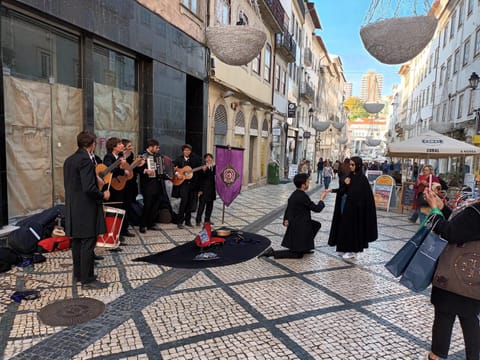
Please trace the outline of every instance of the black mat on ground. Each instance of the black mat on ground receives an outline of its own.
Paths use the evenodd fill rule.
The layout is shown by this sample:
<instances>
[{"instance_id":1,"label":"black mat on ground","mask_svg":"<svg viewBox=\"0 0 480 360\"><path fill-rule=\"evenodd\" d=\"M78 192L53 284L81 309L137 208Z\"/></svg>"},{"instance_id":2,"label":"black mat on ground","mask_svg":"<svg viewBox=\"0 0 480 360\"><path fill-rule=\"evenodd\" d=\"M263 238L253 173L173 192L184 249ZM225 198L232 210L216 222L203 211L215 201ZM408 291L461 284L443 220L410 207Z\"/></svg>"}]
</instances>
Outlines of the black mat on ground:
<instances>
[{"instance_id":1,"label":"black mat on ground","mask_svg":"<svg viewBox=\"0 0 480 360\"><path fill-rule=\"evenodd\" d=\"M133 261L141 261L177 268L202 268L224 266L239 263L256 257L269 247L271 243L269 239L263 236L252 233L244 232L226 237L224 245L217 245L201 250L193 241L162 252L144 257L133 259ZM198 260L194 259L202 253L212 253L219 257L214 259Z\"/></svg>"}]
</instances>

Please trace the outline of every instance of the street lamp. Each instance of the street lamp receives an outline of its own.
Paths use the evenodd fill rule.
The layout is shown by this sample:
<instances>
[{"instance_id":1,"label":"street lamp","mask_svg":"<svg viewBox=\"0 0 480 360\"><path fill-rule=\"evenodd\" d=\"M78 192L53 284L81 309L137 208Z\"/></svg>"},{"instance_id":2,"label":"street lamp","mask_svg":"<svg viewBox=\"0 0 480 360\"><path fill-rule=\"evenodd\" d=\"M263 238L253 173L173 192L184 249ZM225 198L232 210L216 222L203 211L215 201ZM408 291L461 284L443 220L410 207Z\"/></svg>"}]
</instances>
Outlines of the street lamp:
<instances>
[{"instance_id":1,"label":"street lamp","mask_svg":"<svg viewBox=\"0 0 480 360\"><path fill-rule=\"evenodd\" d=\"M469 79L470 87L475 91L478 86L479 80L480 78L478 74L475 73L477 72L473 72L470 77Z\"/></svg>"}]
</instances>

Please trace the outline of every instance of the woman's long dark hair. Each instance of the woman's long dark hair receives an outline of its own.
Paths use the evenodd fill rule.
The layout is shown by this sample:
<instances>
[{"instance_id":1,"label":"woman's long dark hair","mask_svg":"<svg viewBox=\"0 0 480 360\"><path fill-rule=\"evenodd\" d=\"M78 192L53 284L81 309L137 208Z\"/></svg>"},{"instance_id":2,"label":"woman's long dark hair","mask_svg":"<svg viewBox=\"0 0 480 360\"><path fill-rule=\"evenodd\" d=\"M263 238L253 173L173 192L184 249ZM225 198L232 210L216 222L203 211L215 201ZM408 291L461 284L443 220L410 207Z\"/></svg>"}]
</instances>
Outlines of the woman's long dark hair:
<instances>
[{"instance_id":1,"label":"woman's long dark hair","mask_svg":"<svg viewBox=\"0 0 480 360\"><path fill-rule=\"evenodd\" d=\"M361 158L357 156L354 156L350 158L350 161L353 161L355 164L355 170L353 171L355 174L364 172L363 171L363 162Z\"/></svg>"}]
</instances>

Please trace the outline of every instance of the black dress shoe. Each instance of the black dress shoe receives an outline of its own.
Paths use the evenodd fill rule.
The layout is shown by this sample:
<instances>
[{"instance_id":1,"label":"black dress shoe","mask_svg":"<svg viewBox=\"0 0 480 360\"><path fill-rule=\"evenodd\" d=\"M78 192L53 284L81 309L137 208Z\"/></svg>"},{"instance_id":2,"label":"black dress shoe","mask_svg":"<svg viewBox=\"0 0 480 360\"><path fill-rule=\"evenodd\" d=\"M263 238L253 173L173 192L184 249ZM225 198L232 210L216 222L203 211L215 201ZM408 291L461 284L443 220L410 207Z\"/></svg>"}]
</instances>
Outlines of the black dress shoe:
<instances>
[{"instance_id":1,"label":"black dress shoe","mask_svg":"<svg viewBox=\"0 0 480 360\"><path fill-rule=\"evenodd\" d=\"M121 233L121 236L128 237L135 237L135 234L130 232L130 231L127 230L127 231Z\"/></svg>"},{"instance_id":2,"label":"black dress shoe","mask_svg":"<svg viewBox=\"0 0 480 360\"><path fill-rule=\"evenodd\" d=\"M261 254L259 256L269 257L274 256L274 252L273 248L270 247L268 248Z\"/></svg>"},{"instance_id":3,"label":"black dress shoe","mask_svg":"<svg viewBox=\"0 0 480 360\"><path fill-rule=\"evenodd\" d=\"M201 222L200 221L196 221L196 226L201 226Z\"/></svg>"},{"instance_id":4,"label":"black dress shoe","mask_svg":"<svg viewBox=\"0 0 480 360\"><path fill-rule=\"evenodd\" d=\"M179 224L176 226L180 229L184 229L185 228L183 224Z\"/></svg>"},{"instance_id":5,"label":"black dress shoe","mask_svg":"<svg viewBox=\"0 0 480 360\"><path fill-rule=\"evenodd\" d=\"M103 289L108 288L109 285L106 283L101 282L97 280L94 281L82 284L82 289L88 290Z\"/></svg>"},{"instance_id":6,"label":"black dress shoe","mask_svg":"<svg viewBox=\"0 0 480 360\"><path fill-rule=\"evenodd\" d=\"M139 229L140 233L146 233L146 228L144 227L140 227Z\"/></svg>"},{"instance_id":7,"label":"black dress shoe","mask_svg":"<svg viewBox=\"0 0 480 360\"><path fill-rule=\"evenodd\" d=\"M191 222L186 222L185 225L189 227L193 227L193 226Z\"/></svg>"},{"instance_id":8,"label":"black dress shoe","mask_svg":"<svg viewBox=\"0 0 480 360\"><path fill-rule=\"evenodd\" d=\"M159 231L161 231L161 228L157 227L159 226L154 225L149 227L148 226L148 230Z\"/></svg>"},{"instance_id":9,"label":"black dress shoe","mask_svg":"<svg viewBox=\"0 0 480 360\"><path fill-rule=\"evenodd\" d=\"M81 282L80 277L78 277L74 276L73 278L73 282L76 283ZM89 282L95 281L97 278L97 277L95 274L93 277L89 279Z\"/></svg>"},{"instance_id":10,"label":"black dress shoe","mask_svg":"<svg viewBox=\"0 0 480 360\"><path fill-rule=\"evenodd\" d=\"M94 260L102 260L105 258L102 256L94 255Z\"/></svg>"}]
</instances>

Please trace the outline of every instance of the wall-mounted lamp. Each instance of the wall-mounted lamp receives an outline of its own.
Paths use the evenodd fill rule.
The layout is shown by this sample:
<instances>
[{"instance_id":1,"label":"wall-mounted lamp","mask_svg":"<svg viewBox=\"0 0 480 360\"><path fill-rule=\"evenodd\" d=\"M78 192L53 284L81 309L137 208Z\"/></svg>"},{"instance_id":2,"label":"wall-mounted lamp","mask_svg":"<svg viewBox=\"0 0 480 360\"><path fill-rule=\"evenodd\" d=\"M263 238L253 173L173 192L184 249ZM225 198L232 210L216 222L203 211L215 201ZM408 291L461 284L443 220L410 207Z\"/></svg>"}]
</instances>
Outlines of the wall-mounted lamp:
<instances>
[{"instance_id":1,"label":"wall-mounted lamp","mask_svg":"<svg viewBox=\"0 0 480 360\"><path fill-rule=\"evenodd\" d=\"M236 111L237 107L238 107L238 103L232 102L230 105L231 109L235 111Z\"/></svg>"},{"instance_id":2,"label":"wall-mounted lamp","mask_svg":"<svg viewBox=\"0 0 480 360\"><path fill-rule=\"evenodd\" d=\"M232 96L235 95L233 91L229 90L227 90L227 91L223 93L223 98L227 98Z\"/></svg>"},{"instance_id":3,"label":"wall-mounted lamp","mask_svg":"<svg viewBox=\"0 0 480 360\"><path fill-rule=\"evenodd\" d=\"M479 80L480 78L478 74L475 73L477 72L473 72L470 77L469 80L470 87L474 90L478 87Z\"/></svg>"},{"instance_id":4,"label":"wall-mounted lamp","mask_svg":"<svg viewBox=\"0 0 480 360\"><path fill-rule=\"evenodd\" d=\"M248 106L252 105L251 102L247 101L244 101L240 103L242 106Z\"/></svg>"}]
</instances>

